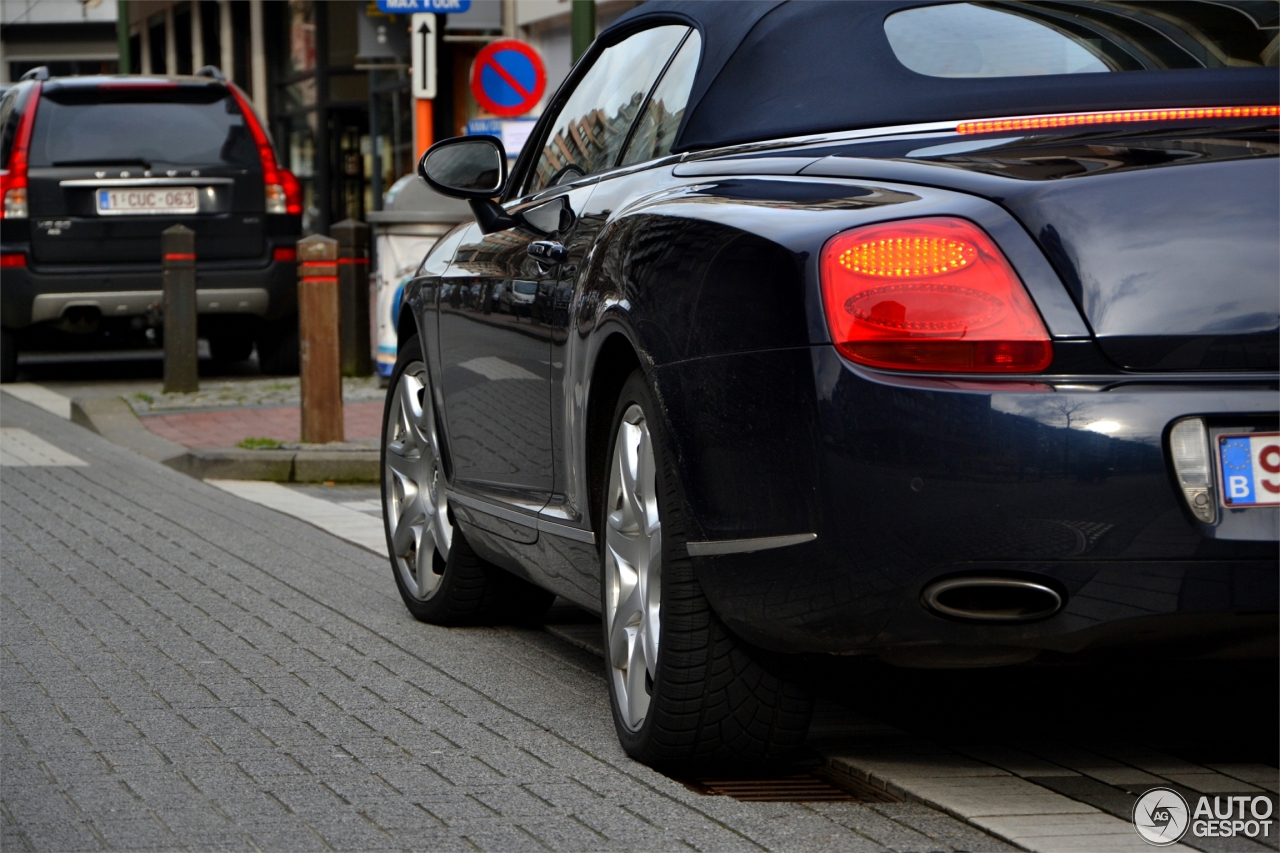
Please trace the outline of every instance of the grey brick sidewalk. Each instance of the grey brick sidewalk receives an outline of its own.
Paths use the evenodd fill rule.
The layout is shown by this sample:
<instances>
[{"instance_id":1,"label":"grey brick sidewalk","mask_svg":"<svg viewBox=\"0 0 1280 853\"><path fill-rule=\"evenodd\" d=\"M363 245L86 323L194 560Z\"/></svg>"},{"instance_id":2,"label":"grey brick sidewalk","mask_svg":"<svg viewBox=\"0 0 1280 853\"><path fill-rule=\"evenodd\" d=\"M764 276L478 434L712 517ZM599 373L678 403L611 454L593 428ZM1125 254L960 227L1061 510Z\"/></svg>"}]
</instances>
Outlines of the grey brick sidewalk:
<instances>
[{"instance_id":1,"label":"grey brick sidewalk","mask_svg":"<svg viewBox=\"0 0 1280 853\"><path fill-rule=\"evenodd\" d=\"M415 623L404 611L383 561L362 550L133 455L51 415L6 397L0 417L5 427L21 427L90 463L84 467L4 467L0 473L0 630L3 648L0 713L3 766L0 845L6 850L186 849L193 850L884 850L1011 849L960 822L918 804L748 804L701 795L626 758L615 743L599 659L533 629L442 629Z\"/></svg>"}]
</instances>

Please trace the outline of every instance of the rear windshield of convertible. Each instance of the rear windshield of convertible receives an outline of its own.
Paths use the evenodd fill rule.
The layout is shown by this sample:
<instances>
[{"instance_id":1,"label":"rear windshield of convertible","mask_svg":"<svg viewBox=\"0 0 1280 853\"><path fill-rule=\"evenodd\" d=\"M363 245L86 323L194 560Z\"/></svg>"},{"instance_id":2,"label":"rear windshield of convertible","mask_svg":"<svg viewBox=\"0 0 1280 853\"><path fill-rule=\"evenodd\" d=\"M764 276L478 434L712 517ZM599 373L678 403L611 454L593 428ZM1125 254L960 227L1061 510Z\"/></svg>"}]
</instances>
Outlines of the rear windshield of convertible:
<instances>
[{"instance_id":1,"label":"rear windshield of convertible","mask_svg":"<svg viewBox=\"0 0 1280 853\"><path fill-rule=\"evenodd\" d=\"M1276 66L1278 50L1275 3L1179 2L1114 3L1110 2L992 3L959 3L910 8L887 16L884 31L897 59L912 71L929 76L952 78L982 78L1178 69Z\"/></svg>"}]
</instances>

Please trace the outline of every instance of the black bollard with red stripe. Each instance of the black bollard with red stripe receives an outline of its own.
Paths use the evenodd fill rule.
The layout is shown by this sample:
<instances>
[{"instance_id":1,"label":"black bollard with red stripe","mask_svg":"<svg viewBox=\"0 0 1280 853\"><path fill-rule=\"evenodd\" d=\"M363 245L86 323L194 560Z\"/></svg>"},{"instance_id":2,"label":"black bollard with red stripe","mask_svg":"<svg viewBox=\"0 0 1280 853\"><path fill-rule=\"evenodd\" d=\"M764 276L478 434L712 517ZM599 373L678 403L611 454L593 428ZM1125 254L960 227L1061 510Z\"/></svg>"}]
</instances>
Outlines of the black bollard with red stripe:
<instances>
[{"instance_id":1,"label":"black bollard with red stripe","mask_svg":"<svg viewBox=\"0 0 1280 853\"><path fill-rule=\"evenodd\" d=\"M197 317L194 231L178 223L162 232L164 367L164 393L189 393L198 391Z\"/></svg>"},{"instance_id":2,"label":"black bollard with red stripe","mask_svg":"<svg viewBox=\"0 0 1280 853\"><path fill-rule=\"evenodd\" d=\"M330 230L330 236L338 241L338 268L339 284L342 376L367 376L373 373L371 337L369 276L369 225L356 220L347 219L333 225Z\"/></svg>"}]
</instances>

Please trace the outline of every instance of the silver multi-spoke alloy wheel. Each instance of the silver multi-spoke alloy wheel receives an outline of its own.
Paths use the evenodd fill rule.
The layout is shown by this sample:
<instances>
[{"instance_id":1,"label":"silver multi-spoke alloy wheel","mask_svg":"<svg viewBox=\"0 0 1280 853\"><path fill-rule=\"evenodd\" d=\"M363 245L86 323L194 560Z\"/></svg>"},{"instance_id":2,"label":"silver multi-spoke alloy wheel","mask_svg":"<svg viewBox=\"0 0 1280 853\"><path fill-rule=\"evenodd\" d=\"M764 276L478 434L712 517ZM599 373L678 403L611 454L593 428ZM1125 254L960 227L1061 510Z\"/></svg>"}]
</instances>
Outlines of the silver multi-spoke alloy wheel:
<instances>
[{"instance_id":1,"label":"silver multi-spoke alloy wheel","mask_svg":"<svg viewBox=\"0 0 1280 853\"><path fill-rule=\"evenodd\" d=\"M630 405L620 421L614 444L605 503L608 511L604 550L606 627L609 663L618 709L628 730L639 731L649 709L651 687L656 677L660 631L662 537L656 491L655 460L650 432L640 405Z\"/></svg>"},{"instance_id":2,"label":"silver multi-spoke alloy wheel","mask_svg":"<svg viewBox=\"0 0 1280 853\"><path fill-rule=\"evenodd\" d=\"M405 588L414 599L423 600L431 598L438 588L449 553L453 529L448 517L444 478L440 462L439 445L425 365L416 360L408 364L401 375L392 401L384 438L386 448L384 482L386 517L391 545L391 556Z\"/></svg>"}]
</instances>

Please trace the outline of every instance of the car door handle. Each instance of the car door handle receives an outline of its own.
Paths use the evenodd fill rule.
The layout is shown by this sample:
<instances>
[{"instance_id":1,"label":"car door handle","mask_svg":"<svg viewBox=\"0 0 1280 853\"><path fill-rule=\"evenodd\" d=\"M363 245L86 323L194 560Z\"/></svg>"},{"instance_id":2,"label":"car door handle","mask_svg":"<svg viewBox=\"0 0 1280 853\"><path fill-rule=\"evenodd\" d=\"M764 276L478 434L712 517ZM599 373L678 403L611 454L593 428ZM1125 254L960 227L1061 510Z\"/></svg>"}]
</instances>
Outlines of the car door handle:
<instances>
[{"instance_id":1,"label":"car door handle","mask_svg":"<svg viewBox=\"0 0 1280 853\"><path fill-rule=\"evenodd\" d=\"M527 253L538 260L553 263L562 263L568 259L568 251L562 243L555 241L534 241L528 244Z\"/></svg>"}]
</instances>

